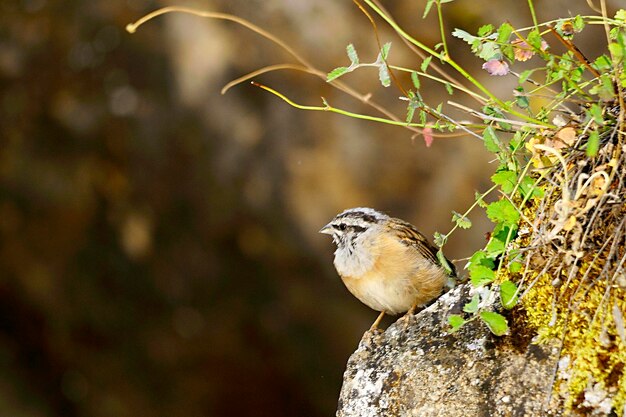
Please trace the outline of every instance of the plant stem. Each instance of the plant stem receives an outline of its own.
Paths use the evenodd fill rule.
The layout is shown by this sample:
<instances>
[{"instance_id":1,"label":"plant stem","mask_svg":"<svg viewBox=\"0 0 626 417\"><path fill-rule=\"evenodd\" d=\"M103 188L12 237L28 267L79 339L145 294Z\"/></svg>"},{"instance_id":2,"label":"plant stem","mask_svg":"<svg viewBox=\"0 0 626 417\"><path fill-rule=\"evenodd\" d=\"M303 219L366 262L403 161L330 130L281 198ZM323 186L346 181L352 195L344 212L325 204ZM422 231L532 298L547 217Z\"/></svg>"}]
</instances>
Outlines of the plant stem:
<instances>
[{"instance_id":1,"label":"plant stem","mask_svg":"<svg viewBox=\"0 0 626 417\"><path fill-rule=\"evenodd\" d=\"M477 206L482 199L493 191L499 186L497 185L493 185L493 186L483 193L476 200L462 215L462 217L467 217L472 210ZM452 233L459 227L456 223L451 230L444 236L444 241L448 241L447 240Z\"/></svg>"},{"instance_id":2,"label":"plant stem","mask_svg":"<svg viewBox=\"0 0 626 417\"><path fill-rule=\"evenodd\" d=\"M540 30L537 28L539 28L537 19L534 7L534 5L532 0L528 0L528 5L532 18L534 26L536 30Z\"/></svg>"},{"instance_id":3,"label":"plant stem","mask_svg":"<svg viewBox=\"0 0 626 417\"><path fill-rule=\"evenodd\" d=\"M442 41L444 51L444 55L449 58L449 55L447 43L446 39L444 26L441 5L441 0L437 0L436 3L437 7L437 11L439 24L441 41Z\"/></svg>"},{"instance_id":4,"label":"plant stem","mask_svg":"<svg viewBox=\"0 0 626 417\"><path fill-rule=\"evenodd\" d=\"M517 111L513 109L497 97L489 90L448 56L443 55L415 39L407 33L389 16L384 13L370 0L363 0L402 37L422 50L443 62L449 65L497 104L501 108L509 113L522 119L545 127L553 128L554 126L548 123L533 118Z\"/></svg>"},{"instance_id":5,"label":"plant stem","mask_svg":"<svg viewBox=\"0 0 626 417\"><path fill-rule=\"evenodd\" d=\"M251 84L264 90L269 92L278 97L293 107L303 110L332 112L359 119L368 120L392 125L401 126L409 126L421 128L426 127L425 125L418 123L409 123L391 120L378 117L360 114L351 112L330 106L327 102L324 101L325 106L318 106L302 105L293 101L281 93L271 88L256 82L252 80Z\"/></svg>"},{"instance_id":6,"label":"plant stem","mask_svg":"<svg viewBox=\"0 0 626 417\"><path fill-rule=\"evenodd\" d=\"M419 76L433 80L438 82L443 85L449 83L451 87L458 90L463 92L475 98L484 104L488 101L488 100L479 94L464 87L464 86L454 83L450 83L448 81L421 71L416 71L412 69L393 65L389 65L389 67L396 70L405 72L409 73L416 72Z\"/></svg>"},{"instance_id":7,"label":"plant stem","mask_svg":"<svg viewBox=\"0 0 626 417\"><path fill-rule=\"evenodd\" d=\"M269 87L251 80L251 84L264 90L278 97L293 107L302 110L331 112L344 115L350 117L382 123L396 126L420 128L431 127L431 124L409 123L402 121L392 120L379 117L355 113L334 107L330 105L324 100L324 106L314 106L298 104L287 97L283 94ZM458 125L457 129L475 128L480 129L484 128L484 125L480 125L467 123L467 124ZM448 135L432 133L430 134L437 137L454 137L457 135ZM416 133L422 133L418 129Z\"/></svg>"}]
</instances>

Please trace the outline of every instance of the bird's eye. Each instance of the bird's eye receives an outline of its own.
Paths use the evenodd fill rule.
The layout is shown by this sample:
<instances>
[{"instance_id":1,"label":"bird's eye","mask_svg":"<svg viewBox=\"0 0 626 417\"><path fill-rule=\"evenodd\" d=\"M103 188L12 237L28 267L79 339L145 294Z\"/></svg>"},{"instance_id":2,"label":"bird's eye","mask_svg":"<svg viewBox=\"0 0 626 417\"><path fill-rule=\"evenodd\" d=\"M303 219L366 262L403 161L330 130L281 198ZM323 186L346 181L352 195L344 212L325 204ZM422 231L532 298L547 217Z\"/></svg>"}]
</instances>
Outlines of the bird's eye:
<instances>
[{"instance_id":1,"label":"bird's eye","mask_svg":"<svg viewBox=\"0 0 626 417\"><path fill-rule=\"evenodd\" d=\"M346 225L344 224L340 224L339 228L341 229L339 230L345 231L346 229Z\"/></svg>"}]
</instances>

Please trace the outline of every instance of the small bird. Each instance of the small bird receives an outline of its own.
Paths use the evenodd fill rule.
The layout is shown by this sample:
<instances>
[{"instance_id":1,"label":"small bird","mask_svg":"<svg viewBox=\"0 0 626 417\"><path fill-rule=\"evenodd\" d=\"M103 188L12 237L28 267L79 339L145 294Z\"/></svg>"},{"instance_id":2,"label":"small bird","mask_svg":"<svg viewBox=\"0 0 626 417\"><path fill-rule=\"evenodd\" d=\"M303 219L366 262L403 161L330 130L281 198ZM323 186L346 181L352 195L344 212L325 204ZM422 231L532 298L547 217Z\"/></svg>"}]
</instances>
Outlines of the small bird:
<instances>
[{"instance_id":1,"label":"small bird","mask_svg":"<svg viewBox=\"0 0 626 417\"><path fill-rule=\"evenodd\" d=\"M400 219L391 217L374 209L360 207L346 210L339 214L318 232L331 235L337 248L334 254L334 264L339 275L350 292L370 308L381 312L369 330L375 330L385 314L413 313L416 307L424 305L440 295L449 278L456 274L452 263L448 261L448 270L441 265L437 258L437 250L413 225Z\"/></svg>"}]
</instances>

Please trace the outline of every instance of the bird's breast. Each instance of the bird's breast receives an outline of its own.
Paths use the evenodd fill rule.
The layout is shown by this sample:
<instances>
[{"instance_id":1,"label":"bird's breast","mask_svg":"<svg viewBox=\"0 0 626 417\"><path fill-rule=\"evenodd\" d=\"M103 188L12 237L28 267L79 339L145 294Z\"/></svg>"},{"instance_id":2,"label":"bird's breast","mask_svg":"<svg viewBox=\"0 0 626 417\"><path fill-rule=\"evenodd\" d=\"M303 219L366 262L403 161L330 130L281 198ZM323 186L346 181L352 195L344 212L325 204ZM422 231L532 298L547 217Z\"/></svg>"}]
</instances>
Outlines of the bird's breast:
<instances>
[{"instance_id":1,"label":"bird's breast","mask_svg":"<svg viewBox=\"0 0 626 417\"><path fill-rule=\"evenodd\" d=\"M349 262L339 263L345 268L341 269L339 265L335 264L344 283L350 292L362 302L374 310L397 314L409 310L412 306L425 304L440 294L447 279L447 274L440 266L425 258L412 248L406 247L400 241L379 242L377 253L369 253L369 263L359 261L356 267Z\"/></svg>"}]
</instances>

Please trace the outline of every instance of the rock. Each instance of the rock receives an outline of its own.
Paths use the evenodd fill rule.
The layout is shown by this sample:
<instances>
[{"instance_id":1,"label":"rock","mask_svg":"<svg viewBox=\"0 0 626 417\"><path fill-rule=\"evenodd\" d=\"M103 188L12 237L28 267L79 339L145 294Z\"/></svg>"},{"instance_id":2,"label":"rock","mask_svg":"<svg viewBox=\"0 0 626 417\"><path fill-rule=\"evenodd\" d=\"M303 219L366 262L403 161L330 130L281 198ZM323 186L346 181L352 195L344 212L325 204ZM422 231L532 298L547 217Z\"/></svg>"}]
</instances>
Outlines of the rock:
<instances>
[{"instance_id":1,"label":"rock","mask_svg":"<svg viewBox=\"0 0 626 417\"><path fill-rule=\"evenodd\" d=\"M495 337L479 319L465 324L457 333L448 333L447 317L451 314L462 314L462 308L470 299L471 286L467 284L458 286L415 316L401 318L384 332L365 334L357 349L350 358L344 376L337 413L337 417L398 416L441 417L460 416L508 417L537 416L560 416L556 401L550 394L558 359L558 349L547 345L530 344L530 336L521 336L525 332L513 330L513 336Z\"/></svg>"}]
</instances>

